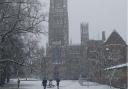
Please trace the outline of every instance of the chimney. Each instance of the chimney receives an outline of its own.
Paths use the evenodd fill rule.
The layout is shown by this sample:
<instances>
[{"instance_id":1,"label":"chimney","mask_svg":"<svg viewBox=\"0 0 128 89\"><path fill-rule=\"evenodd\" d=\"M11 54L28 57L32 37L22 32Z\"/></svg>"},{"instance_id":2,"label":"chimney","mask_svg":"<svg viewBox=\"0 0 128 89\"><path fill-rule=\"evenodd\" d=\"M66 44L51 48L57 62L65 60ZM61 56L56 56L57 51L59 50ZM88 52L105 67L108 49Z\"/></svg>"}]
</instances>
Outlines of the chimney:
<instances>
[{"instance_id":1,"label":"chimney","mask_svg":"<svg viewBox=\"0 0 128 89\"><path fill-rule=\"evenodd\" d=\"M105 41L106 40L105 31L102 31L102 41Z\"/></svg>"}]
</instances>

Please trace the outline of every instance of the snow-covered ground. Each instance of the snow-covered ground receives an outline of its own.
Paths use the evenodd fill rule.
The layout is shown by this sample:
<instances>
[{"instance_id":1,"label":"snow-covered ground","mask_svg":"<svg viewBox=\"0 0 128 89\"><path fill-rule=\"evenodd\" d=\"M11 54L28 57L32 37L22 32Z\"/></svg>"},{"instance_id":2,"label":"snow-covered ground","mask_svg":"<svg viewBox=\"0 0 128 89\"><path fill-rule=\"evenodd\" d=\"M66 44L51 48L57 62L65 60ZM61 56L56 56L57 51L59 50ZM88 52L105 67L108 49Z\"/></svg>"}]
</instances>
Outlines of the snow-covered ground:
<instances>
[{"instance_id":1,"label":"snow-covered ground","mask_svg":"<svg viewBox=\"0 0 128 89\"><path fill-rule=\"evenodd\" d=\"M79 86L81 85L77 82L79 81L65 80L63 81L61 81L60 84L60 89L118 89L116 88L110 88L110 86L97 84L90 82L91 86ZM41 81L36 80L38 81L33 80L35 81L21 81L20 88L18 89L43 89L43 86L41 85ZM15 79L11 80L11 82L13 84L6 85L5 88L1 88L0 86L0 89L17 89L17 83L16 85L17 80ZM49 89L57 89L57 87L56 86L52 88L46 88ZM56 85L56 84L57 83L53 82L54 85Z\"/></svg>"}]
</instances>

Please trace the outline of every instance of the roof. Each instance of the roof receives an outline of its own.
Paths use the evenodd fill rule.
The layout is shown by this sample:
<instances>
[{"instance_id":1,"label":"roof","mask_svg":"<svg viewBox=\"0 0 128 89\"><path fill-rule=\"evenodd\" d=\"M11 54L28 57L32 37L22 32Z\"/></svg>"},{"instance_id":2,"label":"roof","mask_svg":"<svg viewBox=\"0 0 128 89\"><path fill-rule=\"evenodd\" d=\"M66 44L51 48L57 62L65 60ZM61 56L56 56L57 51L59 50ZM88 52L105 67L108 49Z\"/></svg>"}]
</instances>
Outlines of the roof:
<instances>
[{"instance_id":1,"label":"roof","mask_svg":"<svg viewBox=\"0 0 128 89\"><path fill-rule=\"evenodd\" d=\"M119 44L126 45L126 43L123 39L119 34L118 32L114 30L106 41L105 44L105 45L112 44Z\"/></svg>"},{"instance_id":2,"label":"roof","mask_svg":"<svg viewBox=\"0 0 128 89\"><path fill-rule=\"evenodd\" d=\"M88 49L93 51L96 50L94 51L99 50L103 47L103 41L101 40L89 40L87 46L88 44Z\"/></svg>"},{"instance_id":3,"label":"roof","mask_svg":"<svg viewBox=\"0 0 128 89\"><path fill-rule=\"evenodd\" d=\"M118 69L121 68L128 67L128 63L124 63L126 64L122 64L110 67L105 69L106 70Z\"/></svg>"}]
</instances>

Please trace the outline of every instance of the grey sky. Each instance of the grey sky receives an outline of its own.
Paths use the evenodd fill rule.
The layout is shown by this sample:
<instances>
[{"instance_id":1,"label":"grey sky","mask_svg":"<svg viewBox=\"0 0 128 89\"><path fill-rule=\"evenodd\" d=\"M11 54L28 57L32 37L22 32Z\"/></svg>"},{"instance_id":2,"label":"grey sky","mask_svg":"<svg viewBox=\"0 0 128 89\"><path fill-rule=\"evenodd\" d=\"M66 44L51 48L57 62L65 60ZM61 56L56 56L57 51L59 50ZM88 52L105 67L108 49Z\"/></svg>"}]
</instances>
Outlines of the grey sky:
<instances>
[{"instance_id":1,"label":"grey sky","mask_svg":"<svg viewBox=\"0 0 128 89\"><path fill-rule=\"evenodd\" d=\"M114 29L116 29L121 35L124 39L126 42L126 38L127 32L126 34L127 26L127 0L68 0L69 22L69 35L72 40L73 43L78 44L80 43L80 23L83 22L88 22L89 24L90 39L101 39L101 31L105 30L108 37L113 30ZM46 0L40 0L42 2ZM48 0L45 1L49 2ZM45 38L46 40L46 37Z\"/></svg>"}]
</instances>

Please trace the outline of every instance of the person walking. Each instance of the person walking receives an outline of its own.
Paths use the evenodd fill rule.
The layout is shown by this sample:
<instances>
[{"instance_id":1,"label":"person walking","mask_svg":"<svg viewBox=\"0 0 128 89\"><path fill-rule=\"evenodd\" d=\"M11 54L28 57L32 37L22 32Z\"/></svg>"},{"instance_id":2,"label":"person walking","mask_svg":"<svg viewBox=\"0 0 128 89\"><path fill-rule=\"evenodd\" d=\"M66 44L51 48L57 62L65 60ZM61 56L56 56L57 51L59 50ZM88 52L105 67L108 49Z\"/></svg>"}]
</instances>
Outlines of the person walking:
<instances>
[{"instance_id":1,"label":"person walking","mask_svg":"<svg viewBox=\"0 0 128 89\"><path fill-rule=\"evenodd\" d=\"M56 81L57 89L59 89L59 87L60 79L56 79Z\"/></svg>"},{"instance_id":2,"label":"person walking","mask_svg":"<svg viewBox=\"0 0 128 89\"><path fill-rule=\"evenodd\" d=\"M17 84L18 82L18 89L20 86L20 79L18 78Z\"/></svg>"},{"instance_id":3,"label":"person walking","mask_svg":"<svg viewBox=\"0 0 128 89\"><path fill-rule=\"evenodd\" d=\"M42 84L44 88L45 89L46 89L47 84L47 80L45 78L42 82Z\"/></svg>"}]
</instances>

